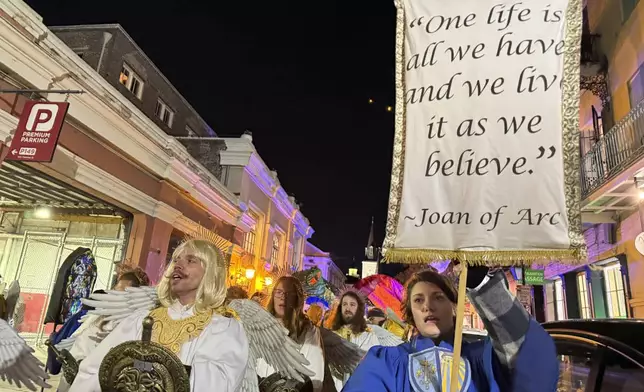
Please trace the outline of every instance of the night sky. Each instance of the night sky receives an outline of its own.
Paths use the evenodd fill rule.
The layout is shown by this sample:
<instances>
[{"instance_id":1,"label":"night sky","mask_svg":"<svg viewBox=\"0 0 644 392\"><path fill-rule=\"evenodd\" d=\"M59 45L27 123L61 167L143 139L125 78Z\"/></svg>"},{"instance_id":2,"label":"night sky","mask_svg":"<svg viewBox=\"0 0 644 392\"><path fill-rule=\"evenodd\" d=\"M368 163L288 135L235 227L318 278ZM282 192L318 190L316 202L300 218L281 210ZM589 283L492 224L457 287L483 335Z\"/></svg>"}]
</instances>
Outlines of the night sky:
<instances>
[{"instance_id":1,"label":"night sky","mask_svg":"<svg viewBox=\"0 0 644 392\"><path fill-rule=\"evenodd\" d=\"M27 0L48 26L103 23L120 23L149 57L220 136L237 136L247 129L252 130L255 147L269 167L277 171L282 187L302 204L302 210L316 231L310 242L334 255L337 264L346 271L353 257L361 262L368 236L371 216L375 216L375 237L380 243L383 239L389 189L394 117L386 108L394 103L394 58L395 8L392 0L258 1L158 1L137 0L133 1Z\"/></svg>"}]
</instances>

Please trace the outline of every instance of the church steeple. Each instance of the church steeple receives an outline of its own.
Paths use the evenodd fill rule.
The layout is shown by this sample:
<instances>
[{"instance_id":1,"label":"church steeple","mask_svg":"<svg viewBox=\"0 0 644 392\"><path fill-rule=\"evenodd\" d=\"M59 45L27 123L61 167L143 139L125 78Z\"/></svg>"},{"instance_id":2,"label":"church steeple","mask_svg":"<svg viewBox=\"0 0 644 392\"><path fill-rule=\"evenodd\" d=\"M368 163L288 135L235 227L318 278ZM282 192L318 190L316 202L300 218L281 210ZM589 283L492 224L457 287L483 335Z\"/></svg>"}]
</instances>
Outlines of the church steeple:
<instances>
[{"instance_id":1,"label":"church steeple","mask_svg":"<svg viewBox=\"0 0 644 392\"><path fill-rule=\"evenodd\" d=\"M370 230L368 239L367 244L365 250L365 254L366 260L376 260L377 255L374 254L374 218L372 215ZM377 253L377 247L376 249L375 247L376 251Z\"/></svg>"},{"instance_id":2,"label":"church steeple","mask_svg":"<svg viewBox=\"0 0 644 392\"><path fill-rule=\"evenodd\" d=\"M380 248L375 245L374 226L374 219L372 215L370 230L366 248L365 249L365 259L362 263L362 278L379 273L378 272L378 268L380 252Z\"/></svg>"}]
</instances>

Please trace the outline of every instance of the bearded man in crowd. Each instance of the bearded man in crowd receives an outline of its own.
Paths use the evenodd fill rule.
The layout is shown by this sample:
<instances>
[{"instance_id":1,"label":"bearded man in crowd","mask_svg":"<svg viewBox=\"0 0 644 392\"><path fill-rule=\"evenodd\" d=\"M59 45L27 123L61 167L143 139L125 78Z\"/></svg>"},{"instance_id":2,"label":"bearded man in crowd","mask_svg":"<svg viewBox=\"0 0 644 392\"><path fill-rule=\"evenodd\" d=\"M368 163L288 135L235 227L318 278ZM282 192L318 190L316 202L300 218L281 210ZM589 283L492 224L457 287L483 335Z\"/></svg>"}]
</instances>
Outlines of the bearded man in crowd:
<instances>
[{"instance_id":1,"label":"bearded man in crowd","mask_svg":"<svg viewBox=\"0 0 644 392\"><path fill-rule=\"evenodd\" d=\"M366 352L372 347L380 344L377 336L368 326L365 317L365 301L358 292L349 290L342 294L339 299L335 313L330 321L330 329L337 334L353 343ZM341 379L334 375L333 377L337 392L341 390L343 386L351 374L345 374Z\"/></svg>"}]
</instances>

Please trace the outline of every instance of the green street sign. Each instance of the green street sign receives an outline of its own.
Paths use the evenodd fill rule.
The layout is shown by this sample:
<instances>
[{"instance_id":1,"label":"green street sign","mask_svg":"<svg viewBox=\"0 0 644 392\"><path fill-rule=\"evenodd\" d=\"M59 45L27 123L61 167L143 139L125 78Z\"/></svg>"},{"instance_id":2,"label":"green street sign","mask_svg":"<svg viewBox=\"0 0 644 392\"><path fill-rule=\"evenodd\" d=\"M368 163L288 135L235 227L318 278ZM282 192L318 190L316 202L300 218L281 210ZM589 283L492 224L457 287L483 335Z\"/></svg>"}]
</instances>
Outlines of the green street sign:
<instances>
[{"instance_id":1,"label":"green street sign","mask_svg":"<svg viewBox=\"0 0 644 392\"><path fill-rule=\"evenodd\" d=\"M530 285L543 285L544 283L544 270L526 269L524 271L524 278L525 284Z\"/></svg>"}]
</instances>

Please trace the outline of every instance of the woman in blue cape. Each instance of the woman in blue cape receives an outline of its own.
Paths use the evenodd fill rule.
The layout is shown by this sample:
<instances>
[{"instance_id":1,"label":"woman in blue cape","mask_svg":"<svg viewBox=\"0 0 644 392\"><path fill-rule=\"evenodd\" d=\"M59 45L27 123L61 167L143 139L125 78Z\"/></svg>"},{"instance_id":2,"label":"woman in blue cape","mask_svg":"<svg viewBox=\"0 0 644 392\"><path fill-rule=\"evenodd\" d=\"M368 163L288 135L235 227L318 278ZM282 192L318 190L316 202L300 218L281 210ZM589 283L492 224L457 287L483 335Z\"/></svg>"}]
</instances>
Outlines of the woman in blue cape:
<instances>
[{"instance_id":1,"label":"woman in blue cape","mask_svg":"<svg viewBox=\"0 0 644 392\"><path fill-rule=\"evenodd\" d=\"M559 365L553 340L536 321L531 318L517 299L509 292L504 273L500 270L495 271L480 267L468 269L467 290L470 301L482 319L488 332L488 338L479 342L463 343L458 392L555 392L559 373ZM427 270L414 274L407 283L403 303L403 313L406 322L415 327L415 336L408 342L395 347L373 346L343 388L342 392L449 392L454 335L455 313L457 298L456 291L448 279L433 271Z\"/></svg>"}]
</instances>

